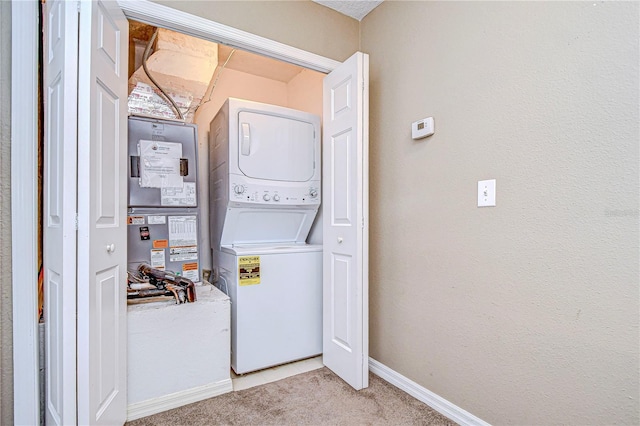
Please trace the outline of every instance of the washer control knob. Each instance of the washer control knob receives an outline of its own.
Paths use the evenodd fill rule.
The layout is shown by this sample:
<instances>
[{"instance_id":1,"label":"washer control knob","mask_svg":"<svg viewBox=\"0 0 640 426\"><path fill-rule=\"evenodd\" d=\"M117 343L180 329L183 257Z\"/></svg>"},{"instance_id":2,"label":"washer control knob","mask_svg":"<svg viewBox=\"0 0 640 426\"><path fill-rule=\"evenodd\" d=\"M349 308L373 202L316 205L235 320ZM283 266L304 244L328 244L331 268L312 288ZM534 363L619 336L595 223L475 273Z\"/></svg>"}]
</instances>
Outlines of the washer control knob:
<instances>
[{"instance_id":1,"label":"washer control knob","mask_svg":"<svg viewBox=\"0 0 640 426\"><path fill-rule=\"evenodd\" d=\"M310 197L312 198L316 198L318 194L317 190L315 188L311 188L309 192Z\"/></svg>"},{"instance_id":2,"label":"washer control knob","mask_svg":"<svg viewBox=\"0 0 640 426\"><path fill-rule=\"evenodd\" d=\"M271 198L269 194L264 194L263 197L264 201L269 201Z\"/></svg>"},{"instance_id":3,"label":"washer control knob","mask_svg":"<svg viewBox=\"0 0 640 426\"><path fill-rule=\"evenodd\" d=\"M273 199L273 200L277 202L278 201L280 201L280 198L278 194L274 194Z\"/></svg>"},{"instance_id":4,"label":"washer control knob","mask_svg":"<svg viewBox=\"0 0 640 426\"><path fill-rule=\"evenodd\" d=\"M233 189L235 193L239 195L244 193L245 189L242 185L234 185Z\"/></svg>"}]
</instances>

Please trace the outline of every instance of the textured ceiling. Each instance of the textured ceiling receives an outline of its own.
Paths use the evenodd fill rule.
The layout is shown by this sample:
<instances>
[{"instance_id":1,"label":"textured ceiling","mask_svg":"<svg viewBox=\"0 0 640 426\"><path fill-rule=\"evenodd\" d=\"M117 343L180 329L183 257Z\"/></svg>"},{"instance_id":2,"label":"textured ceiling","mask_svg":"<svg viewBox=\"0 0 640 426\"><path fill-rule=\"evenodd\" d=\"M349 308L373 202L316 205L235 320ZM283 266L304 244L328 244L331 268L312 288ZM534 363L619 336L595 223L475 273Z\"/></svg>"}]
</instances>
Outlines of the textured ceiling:
<instances>
[{"instance_id":1,"label":"textured ceiling","mask_svg":"<svg viewBox=\"0 0 640 426\"><path fill-rule=\"evenodd\" d=\"M360 21L370 12L384 0L365 0L353 1L331 0L312 0L317 3L335 10L343 14L351 17L359 21Z\"/></svg>"}]
</instances>

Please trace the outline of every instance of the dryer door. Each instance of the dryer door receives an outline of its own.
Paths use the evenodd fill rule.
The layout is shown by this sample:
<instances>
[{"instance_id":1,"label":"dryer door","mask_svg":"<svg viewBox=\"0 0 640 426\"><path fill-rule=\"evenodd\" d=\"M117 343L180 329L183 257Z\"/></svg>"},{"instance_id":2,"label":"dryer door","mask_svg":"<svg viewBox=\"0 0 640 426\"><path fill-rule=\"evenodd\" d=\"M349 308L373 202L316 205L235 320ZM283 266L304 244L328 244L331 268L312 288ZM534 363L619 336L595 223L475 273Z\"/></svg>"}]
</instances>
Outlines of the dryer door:
<instances>
[{"instance_id":1,"label":"dryer door","mask_svg":"<svg viewBox=\"0 0 640 426\"><path fill-rule=\"evenodd\" d=\"M241 111L238 116L238 134L239 138L238 157L238 165L242 173L249 177L259 179L282 181L302 182L310 180L314 175L316 165L315 150L315 136L313 123L283 117L248 111Z\"/></svg>"}]
</instances>

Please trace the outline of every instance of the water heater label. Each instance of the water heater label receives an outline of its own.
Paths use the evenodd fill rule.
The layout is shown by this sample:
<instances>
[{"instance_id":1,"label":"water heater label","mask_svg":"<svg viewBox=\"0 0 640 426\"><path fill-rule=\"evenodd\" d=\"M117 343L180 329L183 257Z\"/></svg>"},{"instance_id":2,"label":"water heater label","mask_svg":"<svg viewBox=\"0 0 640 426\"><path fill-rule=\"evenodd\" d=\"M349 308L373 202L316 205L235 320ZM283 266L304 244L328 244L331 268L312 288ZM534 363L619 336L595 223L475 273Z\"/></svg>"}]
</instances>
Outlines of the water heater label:
<instances>
[{"instance_id":1,"label":"water heater label","mask_svg":"<svg viewBox=\"0 0 640 426\"><path fill-rule=\"evenodd\" d=\"M244 256L238 258L239 278L239 285L243 286L260 284L260 256Z\"/></svg>"}]
</instances>

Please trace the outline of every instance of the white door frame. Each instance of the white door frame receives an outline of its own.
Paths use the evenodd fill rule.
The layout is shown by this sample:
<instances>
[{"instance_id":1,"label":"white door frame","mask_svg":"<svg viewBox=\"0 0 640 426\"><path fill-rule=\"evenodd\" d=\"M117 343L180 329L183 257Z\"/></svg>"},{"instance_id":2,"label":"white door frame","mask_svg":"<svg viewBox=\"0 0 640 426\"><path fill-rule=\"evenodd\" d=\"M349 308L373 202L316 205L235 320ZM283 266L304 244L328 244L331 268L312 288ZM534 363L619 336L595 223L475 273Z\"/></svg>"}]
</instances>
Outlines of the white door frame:
<instances>
[{"instance_id":1,"label":"white door frame","mask_svg":"<svg viewBox=\"0 0 640 426\"><path fill-rule=\"evenodd\" d=\"M39 401L37 315L37 289L36 253L37 245L37 166L34 162L37 151L37 82L38 10L38 1L12 3L12 118L12 205L21 209L12 211L12 236L21 235L20 239L12 238L12 254L21 253L21 257L13 256L13 295L14 323L14 377L22 379L19 387L14 383L14 417L16 423L39 424ZM318 55L200 17L146 0L117 0L120 6L128 18L243 49L325 73L334 70L341 62ZM26 291L24 283L34 283L30 291ZM18 194L18 188L24 192Z\"/></svg>"},{"instance_id":2,"label":"white door frame","mask_svg":"<svg viewBox=\"0 0 640 426\"><path fill-rule=\"evenodd\" d=\"M12 2L11 31L12 42L11 51L11 211L13 343L14 424L40 424L38 330L37 251L37 213L38 103L38 39L40 32L38 26L38 12L39 2L35 1Z\"/></svg>"},{"instance_id":3,"label":"white door frame","mask_svg":"<svg viewBox=\"0 0 640 426\"><path fill-rule=\"evenodd\" d=\"M337 61L290 46L200 17L146 0L117 0L127 18L172 30L218 43L226 44L241 49L267 56L321 72L328 73L342 63ZM208 4L207 7L215 8L215 2Z\"/></svg>"}]
</instances>

